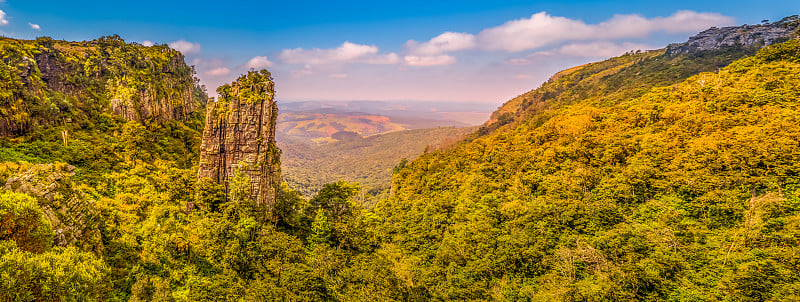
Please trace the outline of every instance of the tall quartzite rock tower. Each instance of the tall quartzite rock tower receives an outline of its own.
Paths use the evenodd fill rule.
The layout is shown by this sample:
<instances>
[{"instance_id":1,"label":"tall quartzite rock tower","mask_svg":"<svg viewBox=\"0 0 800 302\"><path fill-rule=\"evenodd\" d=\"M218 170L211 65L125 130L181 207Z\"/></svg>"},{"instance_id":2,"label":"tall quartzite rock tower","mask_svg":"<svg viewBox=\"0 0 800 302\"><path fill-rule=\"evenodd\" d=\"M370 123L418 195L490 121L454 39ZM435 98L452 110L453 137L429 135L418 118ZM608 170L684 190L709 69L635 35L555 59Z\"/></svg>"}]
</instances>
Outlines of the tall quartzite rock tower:
<instances>
[{"instance_id":1,"label":"tall quartzite rock tower","mask_svg":"<svg viewBox=\"0 0 800 302\"><path fill-rule=\"evenodd\" d=\"M209 101L207 111L206 123L201 148L201 155L198 175L200 179L207 178L224 185L229 196L232 189L229 182L237 170L241 171L250 179L249 197L258 204L273 207L280 182L279 151L275 143L275 132L277 113L277 107L274 97L274 83L270 73L265 70L248 72L229 85L224 85L218 88L219 99L215 102ZM244 192L246 197L249 192Z\"/></svg>"}]
</instances>

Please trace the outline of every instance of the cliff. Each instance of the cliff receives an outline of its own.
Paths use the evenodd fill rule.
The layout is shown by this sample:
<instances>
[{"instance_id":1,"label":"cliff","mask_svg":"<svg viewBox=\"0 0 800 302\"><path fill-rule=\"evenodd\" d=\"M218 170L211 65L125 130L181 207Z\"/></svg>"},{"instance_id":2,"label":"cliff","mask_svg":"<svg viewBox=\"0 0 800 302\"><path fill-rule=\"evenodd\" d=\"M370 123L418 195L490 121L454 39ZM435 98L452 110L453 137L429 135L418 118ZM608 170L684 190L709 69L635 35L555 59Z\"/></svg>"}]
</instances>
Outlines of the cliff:
<instances>
[{"instance_id":1,"label":"cliff","mask_svg":"<svg viewBox=\"0 0 800 302\"><path fill-rule=\"evenodd\" d=\"M670 45L667 49L667 54L673 56L688 53L696 53L705 51L718 50L734 47L751 47L758 48L786 41L797 31L800 26L800 17L794 15L773 23L767 23L756 25L747 25L718 28L714 27L701 32L694 36L690 37L687 42Z\"/></svg>"},{"instance_id":2,"label":"cliff","mask_svg":"<svg viewBox=\"0 0 800 302\"><path fill-rule=\"evenodd\" d=\"M274 205L277 189L280 184L279 152L275 143L275 132L277 113L277 107L274 97L274 84L269 71L261 70L260 72L252 71L240 77L230 85L225 85L218 88L219 100L215 102L209 101L207 111L207 120L201 147L200 163L198 175L199 179L207 178L225 186L229 199L235 194L243 194L242 198L250 199L261 205L266 205L269 209ZM236 188L231 183L238 171L248 178L249 185L245 188Z\"/></svg>"},{"instance_id":3,"label":"cliff","mask_svg":"<svg viewBox=\"0 0 800 302\"><path fill-rule=\"evenodd\" d=\"M193 69L185 63L183 55L165 45L147 47L133 43L127 43L116 35L83 42L57 41L46 37L34 40L0 39L0 58L4 62L0 66L0 136L16 136L26 134L41 126L54 126L95 121L105 114L113 113L126 119L146 123L162 123L169 120L184 120L206 101L205 94L193 75Z\"/></svg>"}]
</instances>

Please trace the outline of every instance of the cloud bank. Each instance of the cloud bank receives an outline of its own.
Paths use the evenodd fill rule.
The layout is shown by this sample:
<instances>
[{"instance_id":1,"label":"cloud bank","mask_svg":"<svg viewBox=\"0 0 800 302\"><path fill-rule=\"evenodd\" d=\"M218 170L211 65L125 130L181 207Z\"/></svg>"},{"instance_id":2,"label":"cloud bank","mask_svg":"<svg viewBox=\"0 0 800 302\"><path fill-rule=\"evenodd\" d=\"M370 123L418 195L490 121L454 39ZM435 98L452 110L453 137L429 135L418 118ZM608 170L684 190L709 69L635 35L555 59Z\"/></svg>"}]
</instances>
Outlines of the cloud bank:
<instances>
[{"instance_id":1,"label":"cloud bank","mask_svg":"<svg viewBox=\"0 0 800 302\"><path fill-rule=\"evenodd\" d=\"M279 57L285 62L295 64L320 65L326 65L352 63L373 64L397 64L400 60L399 56L395 53L383 54L378 54L379 50L377 46L371 45L362 45L346 41L337 48L329 49L322 49L316 48L308 50L302 48L286 49L281 52Z\"/></svg>"},{"instance_id":2,"label":"cloud bank","mask_svg":"<svg viewBox=\"0 0 800 302\"><path fill-rule=\"evenodd\" d=\"M437 36L426 42L408 41L406 47L410 53L433 55L468 49L479 49L491 51L521 52L569 42L596 40L612 40L636 38L643 38L655 33L661 32L673 34L699 31L714 26L734 24L734 19L717 13L700 13L683 9L667 17L657 17L649 19L639 15L616 15L606 21L596 24L587 24L580 20L549 15L545 12L534 13L531 17L509 21L501 25L485 29L476 34L446 32Z\"/></svg>"},{"instance_id":3,"label":"cloud bank","mask_svg":"<svg viewBox=\"0 0 800 302\"><path fill-rule=\"evenodd\" d=\"M269 56L254 53L235 64L202 52L199 44L181 40L171 42L170 46L188 55L203 78L220 83L228 82L232 75L248 69L271 68L283 88L283 97L290 99L391 99L496 101L513 97L513 93L528 90L539 81L545 80L553 73L564 68L624 54L629 51L654 49L663 46L668 35L695 33L713 26L733 25L733 18L716 13L681 10L665 16L647 17L637 14L618 14L590 24L582 20L539 12L469 32L454 29L435 33L428 39L400 39L386 46L348 40L328 47L307 47L285 48Z\"/></svg>"},{"instance_id":4,"label":"cloud bank","mask_svg":"<svg viewBox=\"0 0 800 302\"><path fill-rule=\"evenodd\" d=\"M456 64L457 60L453 53L466 50L515 53L540 50L535 55L547 54L574 57L608 57L622 54L629 50L650 49L648 45L626 42L615 42L619 40L645 38L655 33L666 33L670 34L694 32L713 26L734 24L734 19L717 13L703 13L687 10L683 10L666 17L647 18L636 14L623 15L619 14L605 21L595 24L588 24L580 20L556 16L543 12L533 14L529 17L508 21L500 25L484 29L475 34L462 32L445 32L425 41L408 40L403 46L402 56L392 52L380 55L378 46L357 44L346 41L336 48L326 49L315 48L311 49L296 48L283 50L278 57L283 63L304 65L303 69L295 70L295 75L311 75L313 66L343 66L348 64L397 65L424 67L448 65ZM508 60L514 65L525 65L529 58L519 58ZM551 48L543 53L542 48Z\"/></svg>"}]
</instances>

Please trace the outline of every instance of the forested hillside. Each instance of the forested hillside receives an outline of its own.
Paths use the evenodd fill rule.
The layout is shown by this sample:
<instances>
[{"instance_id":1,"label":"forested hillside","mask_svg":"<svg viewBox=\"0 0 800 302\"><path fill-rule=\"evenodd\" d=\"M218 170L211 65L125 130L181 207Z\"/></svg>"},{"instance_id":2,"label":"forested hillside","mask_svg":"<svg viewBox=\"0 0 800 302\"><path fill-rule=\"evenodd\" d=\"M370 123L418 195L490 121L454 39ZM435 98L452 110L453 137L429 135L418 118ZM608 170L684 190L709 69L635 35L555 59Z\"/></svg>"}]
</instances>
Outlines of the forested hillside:
<instances>
[{"instance_id":1,"label":"forested hillside","mask_svg":"<svg viewBox=\"0 0 800 302\"><path fill-rule=\"evenodd\" d=\"M415 295L434 300L490 299L501 300L797 300L800 268L797 261L800 226L798 179L800 153L797 103L800 97L800 40L795 39L763 49L754 56L739 60L715 72L701 73L674 84L664 85L666 79L647 73L648 60L663 59L659 52L629 55L567 71L531 94L540 98L522 106L512 126L458 145L454 150L425 154L394 175L395 194L377 207L382 245L376 253L387 256L393 271ZM642 76L629 78L626 84L615 84L616 73L626 73L638 69ZM680 68L671 74L685 74Z\"/></svg>"},{"instance_id":2,"label":"forested hillside","mask_svg":"<svg viewBox=\"0 0 800 302\"><path fill-rule=\"evenodd\" d=\"M387 197L391 184L392 170L404 160L412 160L424 152L441 149L454 144L473 132L477 127L456 128L452 127L433 128L401 131L366 137L353 133L348 137L342 136L340 141L317 146L300 143L279 142L278 146L283 150L282 168L286 181L290 187L308 196L312 196L326 184L341 180L360 183L365 200L369 200L371 205L375 200Z\"/></svg>"},{"instance_id":3,"label":"forested hillside","mask_svg":"<svg viewBox=\"0 0 800 302\"><path fill-rule=\"evenodd\" d=\"M661 301L733 301L800 300L800 106L800 39L796 39L797 16L766 25L790 35L746 40L749 44L726 44L713 33L729 31L743 37L763 26L705 32L712 47L676 46L650 52L634 53L562 71L542 86L505 104L483 128L447 148L431 148L414 161L395 164L390 195L373 206L359 198L365 188L342 180L326 184L310 199L284 185L264 201L253 200L252 188L262 175L284 175L269 132L275 127L271 73L255 70L217 91L240 106L211 106L218 127L208 127L211 139L204 139L205 111L153 115L153 108L186 108L179 99L204 105L205 97L180 54L166 46L142 46L111 37L85 42L6 40L5 62L28 62L27 73L7 66L2 117L9 126L0 147L0 299L4 301L311 301ZM78 45L87 55L63 56L58 80L44 80L44 59L28 59L51 45L55 49ZM204 163L224 170L223 182L198 177L201 140L217 142L203 152L221 155ZM230 154L266 159L269 164L251 168L247 162L227 162ZM358 153L366 139L344 136L339 148ZM374 145L384 147L391 140L375 137ZM52 83L84 83L67 89Z\"/></svg>"}]
</instances>

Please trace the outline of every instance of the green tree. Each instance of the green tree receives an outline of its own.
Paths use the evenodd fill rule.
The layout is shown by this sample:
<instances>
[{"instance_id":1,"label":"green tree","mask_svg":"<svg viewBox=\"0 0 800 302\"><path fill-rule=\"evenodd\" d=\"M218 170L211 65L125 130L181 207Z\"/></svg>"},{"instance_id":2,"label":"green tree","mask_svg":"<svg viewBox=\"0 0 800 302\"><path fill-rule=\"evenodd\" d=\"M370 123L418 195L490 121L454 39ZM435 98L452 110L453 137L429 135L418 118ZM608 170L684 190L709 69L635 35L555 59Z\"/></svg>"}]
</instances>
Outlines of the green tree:
<instances>
[{"instance_id":1,"label":"green tree","mask_svg":"<svg viewBox=\"0 0 800 302\"><path fill-rule=\"evenodd\" d=\"M311 226L311 233L308 240L310 244L312 249L318 245L323 244L328 244L331 236L331 229L326 217L325 212L321 207L316 212L314 219Z\"/></svg>"},{"instance_id":2,"label":"green tree","mask_svg":"<svg viewBox=\"0 0 800 302\"><path fill-rule=\"evenodd\" d=\"M22 250L36 253L46 251L51 247L53 234L51 223L45 219L43 212L34 198L25 194L9 192L0 192L0 240L4 241L9 240L15 242L17 247Z\"/></svg>"}]
</instances>

